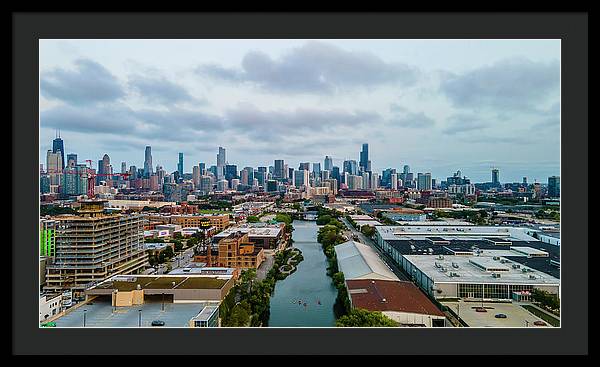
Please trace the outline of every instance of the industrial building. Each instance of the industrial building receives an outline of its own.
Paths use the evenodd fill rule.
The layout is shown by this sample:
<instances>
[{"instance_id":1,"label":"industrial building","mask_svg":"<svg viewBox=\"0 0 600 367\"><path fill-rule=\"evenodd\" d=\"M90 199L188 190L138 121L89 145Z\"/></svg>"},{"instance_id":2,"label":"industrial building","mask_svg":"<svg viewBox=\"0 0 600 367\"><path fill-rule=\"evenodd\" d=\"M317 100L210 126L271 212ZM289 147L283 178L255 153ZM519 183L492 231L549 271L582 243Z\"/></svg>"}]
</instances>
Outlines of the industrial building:
<instances>
[{"instance_id":1,"label":"industrial building","mask_svg":"<svg viewBox=\"0 0 600 367\"><path fill-rule=\"evenodd\" d=\"M519 296L518 292L540 289L556 294L560 294L560 247L539 241L527 234L524 228L516 227L482 226L422 226L399 226L377 227L376 232L377 245L393 259L426 293L435 298L458 297L468 299L511 300Z\"/></svg>"},{"instance_id":2,"label":"industrial building","mask_svg":"<svg viewBox=\"0 0 600 367\"><path fill-rule=\"evenodd\" d=\"M370 246L354 241L348 241L334 247L336 255L339 271L343 272L345 280L367 279L390 280L399 280L398 278L379 257L377 253Z\"/></svg>"},{"instance_id":3,"label":"industrial building","mask_svg":"<svg viewBox=\"0 0 600 367\"><path fill-rule=\"evenodd\" d=\"M404 326L442 327L446 326L446 317L443 312L436 307L412 282L403 281L381 280L372 280L365 279L361 280L347 280L346 284L348 291L350 302L352 307L381 312L386 316Z\"/></svg>"},{"instance_id":4,"label":"industrial building","mask_svg":"<svg viewBox=\"0 0 600 367\"><path fill-rule=\"evenodd\" d=\"M543 290L554 294L560 294L560 280L550 275L509 259L504 256L475 256L453 255L405 255L401 258L400 265L413 279L418 286L431 296L437 298L459 298L467 300L486 300L490 301L505 300L512 300L519 295L515 293L537 289Z\"/></svg>"},{"instance_id":5,"label":"industrial building","mask_svg":"<svg viewBox=\"0 0 600 367\"><path fill-rule=\"evenodd\" d=\"M45 291L60 291L64 289L72 289L76 292L81 292L91 284L99 282L113 275L120 274L134 274L148 266L148 258L143 245L143 233L144 219L141 215L105 214L104 209L105 201L83 201L77 215L61 215L53 217L56 222L55 257L51 263L46 264L46 282Z\"/></svg>"}]
</instances>

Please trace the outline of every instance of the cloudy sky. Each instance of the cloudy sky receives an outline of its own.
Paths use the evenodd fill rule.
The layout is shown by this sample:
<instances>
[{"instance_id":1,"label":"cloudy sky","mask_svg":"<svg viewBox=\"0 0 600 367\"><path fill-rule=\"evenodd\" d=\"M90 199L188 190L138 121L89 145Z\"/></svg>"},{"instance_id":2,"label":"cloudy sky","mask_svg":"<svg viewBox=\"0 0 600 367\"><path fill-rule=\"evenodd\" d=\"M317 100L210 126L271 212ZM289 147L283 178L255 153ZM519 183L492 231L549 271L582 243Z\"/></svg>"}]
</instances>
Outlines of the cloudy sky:
<instances>
[{"instance_id":1,"label":"cloudy sky","mask_svg":"<svg viewBox=\"0 0 600 367\"><path fill-rule=\"evenodd\" d=\"M58 128L68 153L77 153L80 161L91 159L95 164L107 152L114 168L119 171L121 162L143 168L144 146L152 146L154 165L160 164L169 172L176 170L178 152L184 152L186 173L198 162L214 165L219 145L227 148L227 161L239 167L273 165L273 159L283 159L295 169L300 161L322 162L325 155L333 156L335 165L341 166L344 159L358 159L362 143L369 143L372 167L377 173L388 167L400 169L407 163L413 172L431 172L434 178L443 179L457 170L476 181L490 181L490 168L499 167L501 182L521 181L523 176L543 182L560 171L560 40L40 40L40 163L46 164L45 157Z\"/></svg>"}]
</instances>

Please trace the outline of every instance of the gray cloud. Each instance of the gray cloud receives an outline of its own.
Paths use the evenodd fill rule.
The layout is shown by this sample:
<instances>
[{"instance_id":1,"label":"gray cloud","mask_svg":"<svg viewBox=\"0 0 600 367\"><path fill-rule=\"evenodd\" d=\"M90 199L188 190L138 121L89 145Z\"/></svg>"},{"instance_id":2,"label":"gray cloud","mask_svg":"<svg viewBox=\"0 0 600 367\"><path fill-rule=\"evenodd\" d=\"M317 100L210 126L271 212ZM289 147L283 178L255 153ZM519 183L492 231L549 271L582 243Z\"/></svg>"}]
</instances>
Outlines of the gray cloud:
<instances>
[{"instance_id":1,"label":"gray cloud","mask_svg":"<svg viewBox=\"0 0 600 367\"><path fill-rule=\"evenodd\" d=\"M475 115L465 114L456 114L447 119L446 127L441 131L446 134L452 135L466 132L483 129L489 126L489 124L485 123L482 118Z\"/></svg>"},{"instance_id":2,"label":"gray cloud","mask_svg":"<svg viewBox=\"0 0 600 367\"><path fill-rule=\"evenodd\" d=\"M348 51L323 42L311 41L298 48L293 49L279 59L274 60L266 54L258 51L252 51L247 53L242 60L241 69L232 69L213 64L200 66L196 69L197 73L229 81L240 81L251 82L266 90L277 92L302 93L330 93L353 87L369 87L385 84L394 84L403 86L415 84L418 73L416 69L405 64L395 63L387 63L375 55L366 52Z\"/></svg>"},{"instance_id":3,"label":"gray cloud","mask_svg":"<svg viewBox=\"0 0 600 367\"><path fill-rule=\"evenodd\" d=\"M136 132L136 120L134 116L134 111L121 104L105 106L101 108L90 107L86 108L75 107L68 105L58 106L41 112L40 117L40 125L47 128L55 128L64 131L69 131L86 133L127 134Z\"/></svg>"},{"instance_id":4,"label":"gray cloud","mask_svg":"<svg viewBox=\"0 0 600 367\"><path fill-rule=\"evenodd\" d=\"M490 66L485 66L460 75L449 76L441 84L440 89L455 106L463 108L488 108L504 110L516 110L526 112L536 112L537 104L542 103L550 96L554 95L558 96L559 91L560 65L558 61L544 62L536 62L521 58L515 58L498 62Z\"/></svg>"},{"instance_id":5,"label":"gray cloud","mask_svg":"<svg viewBox=\"0 0 600 367\"><path fill-rule=\"evenodd\" d=\"M182 102L194 102L198 103L202 102L195 98L182 86L169 80L164 77L147 77L139 75L133 75L129 77L128 85L134 90L144 99L151 103L166 104L176 104Z\"/></svg>"},{"instance_id":6,"label":"gray cloud","mask_svg":"<svg viewBox=\"0 0 600 367\"><path fill-rule=\"evenodd\" d=\"M154 110L148 109L134 110L122 104L108 104L100 107L96 106L90 106L83 108L66 105L54 107L41 113L41 126L48 128L55 128L65 131L110 134L124 138L128 136L136 138L148 138L154 140L161 140L173 142L189 142L202 138L206 139L216 131L222 130L222 119L218 116L210 115L200 112L175 107L167 110Z\"/></svg>"},{"instance_id":7,"label":"gray cloud","mask_svg":"<svg viewBox=\"0 0 600 367\"><path fill-rule=\"evenodd\" d=\"M413 112L409 112L405 110L406 112L399 114L394 115L389 121L388 124L396 127L413 128L426 128L431 127L435 125L435 121L426 115L422 112L415 113ZM398 108L395 109L398 110Z\"/></svg>"},{"instance_id":8,"label":"gray cloud","mask_svg":"<svg viewBox=\"0 0 600 367\"><path fill-rule=\"evenodd\" d=\"M117 100L125 95L122 87L117 78L113 75L105 68L97 62L87 59L79 59L74 62L77 70L69 70L58 68L52 70L41 74L40 86L42 95L49 99L61 100L67 103L74 104L86 104L100 102L108 102Z\"/></svg>"},{"instance_id":9,"label":"gray cloud","mask_svg":"<svg viewBox=\"0 0 600 367\"><path fill-rule=\"evenodd\" d=\"M293 110L263 111L250 104L239 104L234 108L228 109L225 113L225 119L227 128L238 132L251 134L266 139L276 139L291 133L297 136L301 134L310 135L314 138L314 134L341 129L353 129L366 124L380 122L381 118L377 113L366 111L355 111L351 112L344 110L301 108Z\"/></svg>"}]
</instances>

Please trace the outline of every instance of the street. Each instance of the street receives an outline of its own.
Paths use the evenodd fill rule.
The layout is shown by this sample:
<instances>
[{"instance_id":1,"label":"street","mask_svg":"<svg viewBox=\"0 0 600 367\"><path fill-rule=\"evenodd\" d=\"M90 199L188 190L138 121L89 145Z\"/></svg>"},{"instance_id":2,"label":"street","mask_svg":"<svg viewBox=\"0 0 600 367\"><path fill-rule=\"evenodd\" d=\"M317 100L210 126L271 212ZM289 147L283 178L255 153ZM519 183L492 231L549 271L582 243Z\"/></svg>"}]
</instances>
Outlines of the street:
<instances>
[{"instance_id":1,"label":"street","mask_svg":"<svg viewBox=\"0 0 600 367\"><path fill-rule=\"evenodd\" d=\"M346 218L342 217L341 220L346 226L350 231L346 231L345 235L350 239L352 239L354 235L358 236L359 240L358 242L369 245L372 248L377 252L380 258L400 280L411 281L406 275L395 263L389 256L381 251L376 245L374 241L367 237L361 232L357 230L348 222Z\"/></svg>"}]
</instances>

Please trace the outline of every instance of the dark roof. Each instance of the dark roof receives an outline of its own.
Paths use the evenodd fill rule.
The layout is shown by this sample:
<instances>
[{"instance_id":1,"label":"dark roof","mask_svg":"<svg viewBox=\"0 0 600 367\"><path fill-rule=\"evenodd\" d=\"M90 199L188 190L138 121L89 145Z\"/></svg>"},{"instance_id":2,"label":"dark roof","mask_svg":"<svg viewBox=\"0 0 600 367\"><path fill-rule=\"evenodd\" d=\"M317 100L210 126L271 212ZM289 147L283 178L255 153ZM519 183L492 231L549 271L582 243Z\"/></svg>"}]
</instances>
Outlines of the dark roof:
<instances>
[{"instance_id":1,"label":"dark roof","mask_svg":"<svg viewBox=\"0 0 600 367\"><path fill-rule=\"evenodd\" d=\"M351 298L353 307L375 311L392 311L442 316L446 316L419 290L419 288L411 282L403 281L375 280L346 280L348 291ZM351 292L354 290L363 290L358 293Z\"/></svg>"},{"instance_id":2,"label":"dark roof","mask_svg":"<svg viewBox=\"0 0 600 367\"><path fill-rule=\"evenodd\" d=\"M506 258L510 260L521 264L544 273L548 274L556 278L560 279L560 267L551 263L551 258L547 257L533 257L529 258L525 256L506 256Z\"/></svg>"}]
</instances>

